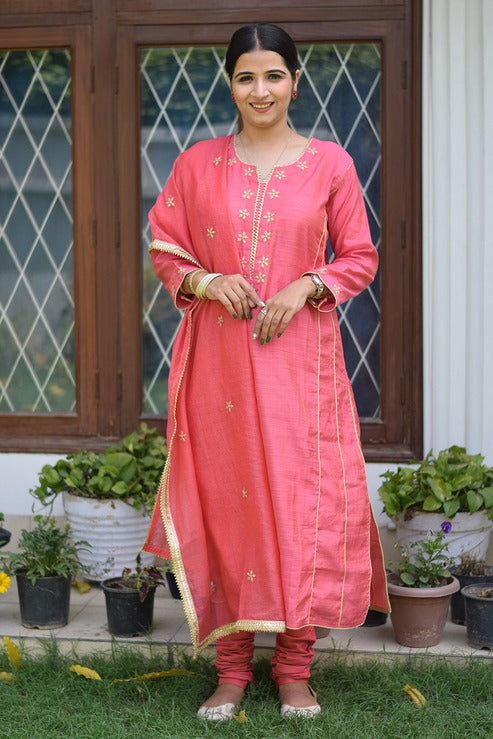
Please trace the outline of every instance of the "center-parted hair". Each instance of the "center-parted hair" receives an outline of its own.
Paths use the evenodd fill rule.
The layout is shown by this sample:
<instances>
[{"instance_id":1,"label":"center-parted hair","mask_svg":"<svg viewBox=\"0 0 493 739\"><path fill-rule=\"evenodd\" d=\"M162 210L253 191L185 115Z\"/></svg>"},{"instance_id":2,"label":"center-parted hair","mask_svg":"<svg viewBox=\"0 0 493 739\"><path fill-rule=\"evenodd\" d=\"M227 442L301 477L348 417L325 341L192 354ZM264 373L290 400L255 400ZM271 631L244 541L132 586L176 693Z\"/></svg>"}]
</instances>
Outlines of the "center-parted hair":
<instances>
[{"instance_id":1,"label":"center-parted hair","mask_svg":"<svg viewBox=\"0 0 493 739\"><path fill-rule=\"evenodd\" d=\"M277 25L268 23L256 23L243 26L236 31L231 38L225 57L225 68L229 78L231 79L238 59L243 54L258 50L262 50L275 52L282 56L292 78L299 67L297 51L293 40L289 34Z\"/></svg>"}]
</instances>

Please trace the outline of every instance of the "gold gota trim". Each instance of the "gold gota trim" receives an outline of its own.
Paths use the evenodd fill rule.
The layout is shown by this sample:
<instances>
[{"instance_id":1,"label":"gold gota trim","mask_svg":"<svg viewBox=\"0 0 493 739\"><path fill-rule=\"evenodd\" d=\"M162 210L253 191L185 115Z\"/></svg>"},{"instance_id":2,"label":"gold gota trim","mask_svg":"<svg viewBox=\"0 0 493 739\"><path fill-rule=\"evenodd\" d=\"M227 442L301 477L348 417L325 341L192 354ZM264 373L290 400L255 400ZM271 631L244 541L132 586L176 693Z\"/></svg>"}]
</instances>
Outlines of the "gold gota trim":
<instances>
[{"instance_id":1,"label":"gold gota trim","mask_svg":"<svg viewBox=\"0 0 493 739\"><path fill-rule=\"evenodd\" d=\"M238 620L238 621L219 627L213 631L201 642L197 644L193 643L194 651L194 657L198 655L202 650L216 641L216 640L240 631L263 632L268 633L270 632L277 633L286 631L286 623L283 621L267 621L245 620Z\"/></svg>"},{"instance_id":2,"label":"gold gota trim","mask_svg":"<svg viewBox=\"0 0 493 739\"><path fill-rule=\"evenodd\" d=\"M161 515L171 555L173 569L177 582L190 632L192 644L196 654L198 641L198 621L189 585L187 581L177 535L172 520L169 503L169 473L172 457L174 441L177 434L177 403L190 352L190 342L192 330L192 317L198 303L190 309L187 320L188 326L187 336L188 340L187 351L177 388L173 410L173 430L168 449L168 455L163 473L159 491Z\"/></svg>"},{"instance_id":3,"label":"gold gota trim","mask_svg":"<svg viewBox=\"0 0 493 739\"><path fill-rule=\"evenodd\" d=\"M151 243L148 249L149 253L154 250L165 252L180 257L189 261L200 267L203 267L191 254L181 247L172 243L154 239Z\"/></svg>"},{"instance_id":4,"label":"gold gota trim","mask_svg":"<svg viewBox=\"0 0 493 739\"><path fill-rule=\"evenodd\" d=\"M340 599L339 622L339 626L342 620L346 579L347 563L347 509L348 505L347 501L346 472L341 446L339 420L339 410L337 398L336 351L336 329L334 313L330 313L332 323L333 343L332 351L333 359L334 394L335 410L334 416L335 416L337 441L342 470L345 500L344 523L344 543L343 558L344 566L343 571L344 573Z\"/></svg>"},{"instance_id":5,"label":"gold gota trim","mask_svg":"<svg viewBox=\"0 0 493 739\"><path fill-rule=\"evenodd\" d=\"M309 617L311 617L311 611L313 602L316 568L317 564L319 525L319 517L321 497L322 467L320 441L320 382L321 360L321 320L320 313L317 313L317 456L318 478L318 486L315 529L315 541L313 563L312 579L309 609Z\"/></svg>"}]
</instances>

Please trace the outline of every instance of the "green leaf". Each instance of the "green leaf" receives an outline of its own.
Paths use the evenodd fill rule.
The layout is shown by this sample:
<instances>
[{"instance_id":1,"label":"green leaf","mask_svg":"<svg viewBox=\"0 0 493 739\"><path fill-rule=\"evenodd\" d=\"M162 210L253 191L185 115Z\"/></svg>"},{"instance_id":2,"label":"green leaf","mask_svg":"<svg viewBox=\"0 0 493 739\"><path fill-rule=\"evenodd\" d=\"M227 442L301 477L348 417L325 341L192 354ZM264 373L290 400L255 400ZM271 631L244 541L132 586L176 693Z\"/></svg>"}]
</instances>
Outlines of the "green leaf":
<instances>
[{"instance_id":1,"label":"green leaf","mask_svg":"<svg viewBox=\"0 0 493 739\"><path fill-rule=\"evenodd\" d=\"M125 482L121 481L119 481L112 485L111 490L115 493L120 496L125 496L128 492L128 486Z\"/></svg>"},{"instance_id":2,"label":"green leaf","mask_svg":"<svg viewBox=\"0 0 493 739\"><path fill-rule=\"evenodd\" d=\"M428 512L435 511L439 510L442 506L442 502L436 498L432 496L427 496L423 503L423 510Z\"/></svg>"},{"instance_id":3,"label":"green leaf","mask_svg":"<svg viewBox=\"0 0 493 739\"><path fill-rule=\"evenodd\" d=\"M406 572L402 572L401 574L400 572L400 578L402 582L411 587L415 585L415 579L410 573Z\"/></svg>"},{"instance_id":4,"label":"green leaf","mask_svg":"<svg viewBox=\"0 0 493 739\"><path fill-rule=\"evenodd\" d=\"M483 499L482 495L471 490L467 492L467 499L469 511L473 513L479 510L483 505Z\"/></svg>"},{"instance_id":5,"label":"green leaf","mask_svg":"<svg viewBox=\"0 0 493 739\"><path fill-rule=\"evenodd\" d=\"M443 508L446 518L452 518L456 514L460 507L460 501L457 499L453 499L445 502L444 501Z\"/></svg>"},{"instance_id":6,"label":"green leaf","mask_svg":"<svg viewBox=\"0 0 493 739\"><path fill-rule=\"evenodd\" d=\"M481 493L483 497L484 501L484 503L486 508L490 508L493 504L493 486L490 487L482 488Z\"/></svg>"}]
</instances>

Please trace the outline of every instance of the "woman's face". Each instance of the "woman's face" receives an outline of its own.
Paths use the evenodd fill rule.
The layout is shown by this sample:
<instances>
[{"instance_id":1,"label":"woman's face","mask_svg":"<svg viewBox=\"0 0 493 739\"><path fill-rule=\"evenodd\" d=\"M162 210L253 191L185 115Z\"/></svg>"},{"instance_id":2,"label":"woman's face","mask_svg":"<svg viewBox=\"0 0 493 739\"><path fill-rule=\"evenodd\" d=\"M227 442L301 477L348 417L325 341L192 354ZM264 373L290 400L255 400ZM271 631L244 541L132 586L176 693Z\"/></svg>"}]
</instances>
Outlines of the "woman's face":
<instances>
[{"instance_id":1,"label":"woman's face","mask_svg":"<svg viewBox=\"0 0 493 739\"><path fill-rule=\"evenodd\" d=\"M231 87L233 95L244 125L265 128L287 120L287 113L293 90L298 86L299 70L296 71L294 79L281 56L276 52L264 50L256 50L242 55L238 58L231 80Z\"/></svg>"}]
</instances>

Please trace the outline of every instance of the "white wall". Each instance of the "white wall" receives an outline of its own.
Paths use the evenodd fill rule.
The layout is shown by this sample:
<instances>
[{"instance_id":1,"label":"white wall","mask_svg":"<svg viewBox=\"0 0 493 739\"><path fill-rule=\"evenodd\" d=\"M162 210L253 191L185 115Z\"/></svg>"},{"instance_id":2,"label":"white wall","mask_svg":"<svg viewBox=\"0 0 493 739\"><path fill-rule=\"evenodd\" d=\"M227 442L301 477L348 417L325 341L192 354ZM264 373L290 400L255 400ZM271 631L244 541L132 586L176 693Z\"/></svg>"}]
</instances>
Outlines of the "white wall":
<instances>
[{"instance_id":1,"label":"white wall","mask_svg":"<svg viewBox=\"0 0 493 739\"><path fill-rule=\"evenodd\" d=\"M493 84L491 80L493 65L493 0L423 0L423 300L424 334L424 447L436 451L456 443L465 445L471 452L482 452L493 466L493 229L486 219L493 211ZM30 515L32 502L27 490L35 485L38 472L44 463L54 461L57 456L33 454L0 454L0 510L7 515ZM385 523L376 491L380 482L379 475L391 465L367 464L370 494L378 523Z\"/></svg>"}]
</instances>

